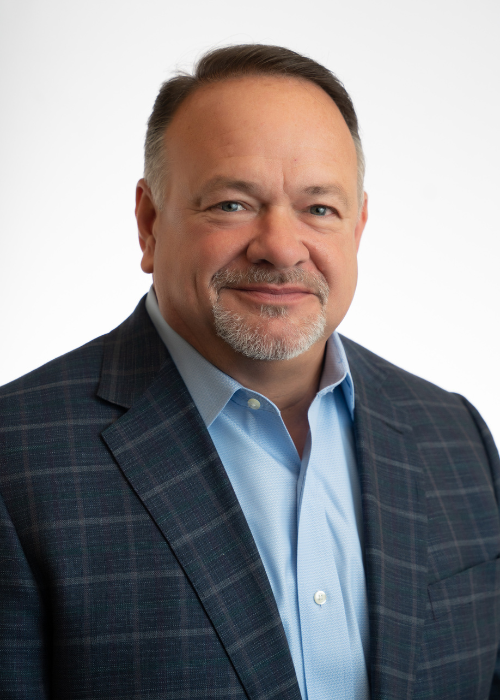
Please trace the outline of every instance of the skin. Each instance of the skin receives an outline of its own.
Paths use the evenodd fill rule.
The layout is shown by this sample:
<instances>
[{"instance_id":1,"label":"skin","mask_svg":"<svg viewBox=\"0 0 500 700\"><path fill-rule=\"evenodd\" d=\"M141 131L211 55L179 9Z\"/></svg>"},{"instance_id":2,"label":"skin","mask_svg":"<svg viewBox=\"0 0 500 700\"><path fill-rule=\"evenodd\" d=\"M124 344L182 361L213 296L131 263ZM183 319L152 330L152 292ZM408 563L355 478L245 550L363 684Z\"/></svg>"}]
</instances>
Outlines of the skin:
<instances>
[{"instance_id":1,"label":"skin","mask_svg":"<svg viewBox=\"0 0 500 700\"><path fill-rule=\"evenodd\" d=\"M199 89L181 104L164 136L169 168L161 211L155 205L146 181L140 180L137 186L136 211L144 272L151 273L161 312L171 327L212 363L250 389L269 397L278 407L300 456L308 433L307 411L318 389L327 338L340 323L352 302L357 280L357 252L367 217L367 194L360 209L357 193L357 162L354 144L346 123L332 99L316 85L294 78L260 76L231 79ZM243 271L253 268L280 271L300 268L314 275L323 275L330 287L324 336L305 352L293 359L282 361L257 361L239 354L215 334L211 304L214 294L209 285L214 274L221 269ZM262 283L221 289L220 299L226 309L244 316L250 324L262 324L261 304L287 306L287 317L266 319L266 332L278 335L292 333L303 317L320 313L320 300L306 284L277 285ZM305 188L328 185L328 192L309 191ZM254 182L252 189L224 181ZM215 178L225 179L215 186L208 186Z\"/></svg>"}]
</instances>

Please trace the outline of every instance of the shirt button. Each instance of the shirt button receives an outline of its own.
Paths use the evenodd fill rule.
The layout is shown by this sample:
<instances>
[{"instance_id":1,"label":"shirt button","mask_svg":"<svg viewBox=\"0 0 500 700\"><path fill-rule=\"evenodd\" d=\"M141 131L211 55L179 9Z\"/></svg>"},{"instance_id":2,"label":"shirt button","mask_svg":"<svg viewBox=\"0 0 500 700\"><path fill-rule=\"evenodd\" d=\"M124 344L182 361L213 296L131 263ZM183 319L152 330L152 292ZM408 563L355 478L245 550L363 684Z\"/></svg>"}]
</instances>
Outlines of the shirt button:
<instances>
[{"instance_id":1,"label":"shirt button","mask_svg":"<svg viewBox=\"0 0 500 700\"><path fill-rule=\"evenodd\" d=\"M326 601L326 595L324 591L318 590L314 595L314 601L319 605L323 605Z\"/></svg>"},{"instance_id":2,"label":"shirt button","mask_svg":"<svg viewBox=\"0 0 500 700\"><path fill-rule=\"evenodd\" d=\"M255 410L259 409L261 405L259 401L255 398L250 398L247 402L248 407Z\"/></svg>"}]
</instances>

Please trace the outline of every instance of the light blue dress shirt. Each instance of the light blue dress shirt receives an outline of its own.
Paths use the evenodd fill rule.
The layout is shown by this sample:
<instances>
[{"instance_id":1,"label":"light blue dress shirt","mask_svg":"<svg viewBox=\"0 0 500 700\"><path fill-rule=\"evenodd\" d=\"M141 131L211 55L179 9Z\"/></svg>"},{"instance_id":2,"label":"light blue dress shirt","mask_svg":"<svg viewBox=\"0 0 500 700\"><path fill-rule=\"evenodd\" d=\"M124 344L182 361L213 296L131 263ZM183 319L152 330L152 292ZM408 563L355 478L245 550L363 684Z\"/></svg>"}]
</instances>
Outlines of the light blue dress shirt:
<instances>
[{"instance_id":1,"label":"light blue dress shirt","mask_svg":"<svg viewBox=\"0 0 500 700\"><path fill-rule=\"evenodd\" d=\"M168 325L161 315L152 286L145 304L151 319L172 357L211 436L247 520L271 584L288 641L303 700L367 700L369 696L367 665L369 649L368 610L362 550L362 523L359 480L355 456L352 425L354 405L353 384L343 346L337 332L329 338L319 390L308 411L310 431L301 461L276 405L264 396L248 389L210 363Z\"/></svg>"}]
</instances>

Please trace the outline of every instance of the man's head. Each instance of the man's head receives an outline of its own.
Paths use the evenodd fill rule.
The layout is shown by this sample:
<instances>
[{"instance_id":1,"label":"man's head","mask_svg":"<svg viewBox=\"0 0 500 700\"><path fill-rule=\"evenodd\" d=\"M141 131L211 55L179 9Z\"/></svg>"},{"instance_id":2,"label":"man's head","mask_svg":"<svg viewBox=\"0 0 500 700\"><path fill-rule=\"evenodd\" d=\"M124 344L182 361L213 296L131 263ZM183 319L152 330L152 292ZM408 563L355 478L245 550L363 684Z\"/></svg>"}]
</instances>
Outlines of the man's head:
<instances>
[{"instance_id":1,"label":"man's head","mask_svg":"<svg viewBox=\"0 0 500 700\"><path fill-rule=\"evenodd\" d=\"M196 74L212 76L180 90L181 77L171 80L173 92L167 100L168 84L163 86L150 119L146 147L145 179L138 184L137 215L145 272L152 272L161 313L173 328L213 363L224 354L260 360L286 360L321 346L343 318L352 300L357 280L356 252L366 219L366 199L362 191L363 162L354 110L345 90L326 69L283 48L252 46L218 50L204 58ZM316 81L297 72L297 66L307 74L327 74L338 93L338 102ZM278 62L289 63L289 70L278 72L273 69ZM248 68L252 60L261 63L260 70Z\"/></svg>"}]
</instances>

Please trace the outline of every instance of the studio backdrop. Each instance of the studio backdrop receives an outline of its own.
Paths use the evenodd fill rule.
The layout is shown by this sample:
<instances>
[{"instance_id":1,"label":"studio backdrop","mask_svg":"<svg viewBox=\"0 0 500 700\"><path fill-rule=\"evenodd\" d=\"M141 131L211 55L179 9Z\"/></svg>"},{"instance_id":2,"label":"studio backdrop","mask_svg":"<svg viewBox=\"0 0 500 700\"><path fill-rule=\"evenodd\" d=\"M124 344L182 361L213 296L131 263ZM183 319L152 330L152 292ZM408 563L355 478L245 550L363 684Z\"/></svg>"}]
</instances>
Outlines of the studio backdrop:
<instances>
[{"instance_id":1,"label":"studio backdrop","mask_svg":"<svg viewBox=\"0 0 500 700\"><path fill-rule=\"evenodd\" d=\"M500 146L500 5L497 0L341 1L254 0L248 3L153 0L89 0L84 3L59 0L3 0L0 6L1 89L0 144L1 209L0 304L0 385L113 328L129 315L152 281L141 270L134 211L135 183L142 175L142 149L146 123L160 84L177 70L189 70L201 54L212 47L251 42L281 44L322 62L343 81L357 108L367 163L366 189L369 195L369 221L360 247L358 288L353 305L338 330L387 359L451 391L460 392L477 406L500 444L499 372L500 276L499 172Z\"/></svg>"}]
</instances>

